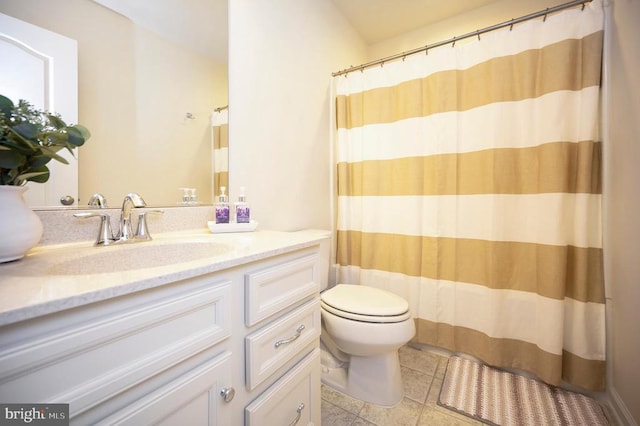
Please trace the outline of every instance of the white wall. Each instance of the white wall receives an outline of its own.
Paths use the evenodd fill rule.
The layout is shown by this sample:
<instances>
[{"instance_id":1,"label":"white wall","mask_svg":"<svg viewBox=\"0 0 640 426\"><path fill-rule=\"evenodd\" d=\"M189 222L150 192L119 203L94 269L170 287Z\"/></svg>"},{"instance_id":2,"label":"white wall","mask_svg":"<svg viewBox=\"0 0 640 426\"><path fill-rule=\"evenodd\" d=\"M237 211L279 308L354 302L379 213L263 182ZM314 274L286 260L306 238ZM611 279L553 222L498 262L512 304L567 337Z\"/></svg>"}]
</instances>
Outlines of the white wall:
<instances>
[{"instance_id":1,"label":"white wall","mask_svg":"<svg viewBox=\"0 0 640 426\"><path fill-rule=\"evenodd\" d=\"M455 16L375 44L371 46L368 52L368 61L382 58L437 42L450 39L486 27L513 19L567 2L569 0L546 0L526 1L500 0L472 10L466 13Z\"/></svg>"},{"instance_id":2,"label":"white wall","mask_svg":"<svg viewBox=\"0 0 640 426\"><path fill-rule=\"evenodd\" d=\"M230 182L232 201L237 196L239 186L245 186L253 217L263 229L294 230L305 228L331 229L330 216L330 135L329 112L331 73L363 60L366 47L352 28L336 10L331 0L272 0L266 3L249 0L234 0L229 2L230 51L229 66L229 94Z\"/></svg>"},{"instance_id":3,"label":"white wall","mask_svg":"<svg viewBox=\"0 0 640 426\"><path fill-rule=\"evenodd\" d=\"M609 12L612 18L607 37L609 46L605 51L606 66L610 97L604 113L609 125L609 129L604 148L605 168L604 174L605 216L604 230L605 276L610 293L609 308L609 390L615 402L621 405L622 411L627 410L625 423L640 423L640 332L638 328L640 321L640 89L640 50L637 45L640 40L640 0L615 0L610 2Z\"/></svg>"}]
</instances>

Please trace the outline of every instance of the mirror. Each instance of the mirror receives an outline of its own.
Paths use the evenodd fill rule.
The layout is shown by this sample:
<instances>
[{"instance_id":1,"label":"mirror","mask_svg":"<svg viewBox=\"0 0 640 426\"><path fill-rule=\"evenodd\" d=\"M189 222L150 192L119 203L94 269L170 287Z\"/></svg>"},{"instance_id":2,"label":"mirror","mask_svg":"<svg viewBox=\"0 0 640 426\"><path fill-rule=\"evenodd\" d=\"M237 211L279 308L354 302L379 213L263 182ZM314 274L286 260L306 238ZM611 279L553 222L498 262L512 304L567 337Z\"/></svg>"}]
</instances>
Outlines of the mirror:
<instances>
[{"instance_id":1,"label":"mirror","mask_svg":"<svg viewBox=\"0 0 640 426\"><path fill-rule=\"evenodd\" d=\"M229 196L229 150L228 127L228 106L215 109L212 118L213 140L213 194L214 198L222 193L222 187L226 189L226 195Z\"/></svg>"},{"instance_id":2,"label":"mirror","mask_svg":"<svg viewBox=\"0 0 640 426\"><path fill-rule=\"evenodd\" d=\"M212 116L215 109L228 104L227 81L227 0L176 0L161 2L152 0L23 0L0 0L0 12L76 40L78 44L78 121L91 131L92 137L78 152L78 207L84 207L93 193L100 192L107 198L110 207L118 207L127 192L138 192L150 206L174 206L182 201L182 187L195 188L199 203L210 204L213 200L213 139Z\"/></svg>"}]
</instances>

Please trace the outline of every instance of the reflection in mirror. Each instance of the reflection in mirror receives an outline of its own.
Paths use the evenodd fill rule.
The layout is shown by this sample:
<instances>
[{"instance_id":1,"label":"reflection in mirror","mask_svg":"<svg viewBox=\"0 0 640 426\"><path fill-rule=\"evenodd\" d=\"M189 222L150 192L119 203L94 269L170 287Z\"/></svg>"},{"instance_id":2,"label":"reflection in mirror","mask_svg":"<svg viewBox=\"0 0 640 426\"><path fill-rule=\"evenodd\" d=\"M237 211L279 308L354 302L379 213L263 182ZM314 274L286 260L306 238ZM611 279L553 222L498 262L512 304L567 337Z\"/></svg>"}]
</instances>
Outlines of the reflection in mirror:
<instances>
[{"instance_id":1,"label":"reflection in mirror","mask_svg":"<svg viewBox=\"0 0 640 426\"><path fill-rule=\"evenodd\" d=\"M181 187L196 188L200 203L211 203L213 194L211 112L218 106L228 104L227 87L227 0L187 0L179 2L158 2L154 0L109 0L109 7L125 4L140 6L137 16L130 17L90 0L0 0L0 12L78 41L78 120L92 132L91 140L78 152L78 206L86 206L91 194L103 193L112 207L118 207L126 193L137 191L150 206L178 205L182 197ZM224 34L213 39L210 31L202 35L200 27L224 29ZM195 37L190 41L182 37L185 33Z\"/></svg>"},{"instance_id":2,"label":"reflection in mirror","mask_svg":"<svg viewBox=\"0 0 640 426\"><path fill-rule=\"evenodd\" d=\"M226 194L229 194L229 184L228 151L229 147L228 140L228 106L215 108L212 118L213 148L213 189L214 197L222 193L221 187L226 187Z\"/></svg>"},{"instance_id":3,"label":"reflection in mirror","mask_svg":"<svg viewBox=\"0 0 640 426\"><path fill-rule=\"evenodd\" d=\"M0 55L2 62L0 69L0 94L10 99L16 107L21 100L27 100L30 105L37 110L54 111L68 123L78 123L77 100L78 75L77 70L77 42L68 38L4 14L0 14ZM77 149L71 153L63 149L56 152L65 162L54 159L45 165L55 180L27 182L27 191L23 193L23 198L30 207L45 206L62 203L73 204L78 195L78 168L76 159ZM4 176L8 169L3 169Z\"/></svg>"}]
</instances>

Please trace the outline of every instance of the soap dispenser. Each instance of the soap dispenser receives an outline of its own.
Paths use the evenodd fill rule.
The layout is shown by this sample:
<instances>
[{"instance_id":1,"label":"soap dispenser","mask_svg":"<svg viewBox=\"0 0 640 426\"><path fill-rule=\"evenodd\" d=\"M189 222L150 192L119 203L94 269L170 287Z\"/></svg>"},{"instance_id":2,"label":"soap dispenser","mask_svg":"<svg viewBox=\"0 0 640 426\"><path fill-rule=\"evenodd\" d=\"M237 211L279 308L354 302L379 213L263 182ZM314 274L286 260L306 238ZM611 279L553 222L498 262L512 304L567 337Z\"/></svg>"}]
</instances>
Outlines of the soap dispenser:
<instances>
[{"instance_id":1,"label":"soap dispenser","mask_svg":"<svg viewBox=\"0 0 640 426\"><path fill-rule=\"evenodd\" d=\"M246 201L245 191L245 187L240 187L240 192L238 200L235 204L235 219L237 223L250 223L250 208Z\"/></svg>"},{"instance_id":2,"label":"soap dispenser","mask_svg":"<svg viewBox=\"0 0 640 426\"><path fill-rule=\"evenodd\" d=\"M218 198L218 201L215 206L215 220L217 224L224 223L229 223L229 205L227 195L225 195L226 187L222 186L220 187L221 193Z\"/></svg>"},{"instance_id":3,"label":"soap dispenser","mask_svg":"<svg viewBox=\"0 0 640 426\"><path fill-rule=\"evenodd\" d=\"M195 188L178 188L183 191L182 199L182 203L180 204L187 205L197 205L197 201L196 190Z\"/></svg>"}]
</instances>

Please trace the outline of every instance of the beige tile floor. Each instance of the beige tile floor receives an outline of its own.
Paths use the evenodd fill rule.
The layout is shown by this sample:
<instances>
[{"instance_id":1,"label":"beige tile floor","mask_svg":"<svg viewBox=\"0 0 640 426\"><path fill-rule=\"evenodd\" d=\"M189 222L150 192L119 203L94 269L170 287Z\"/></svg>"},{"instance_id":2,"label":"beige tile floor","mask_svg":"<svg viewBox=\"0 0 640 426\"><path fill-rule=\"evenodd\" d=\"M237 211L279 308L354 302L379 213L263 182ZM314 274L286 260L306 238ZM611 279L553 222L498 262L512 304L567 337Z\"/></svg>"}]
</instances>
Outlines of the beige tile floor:
<instances>
[{"instance_id":1,"label":"beige tile floor","mask_svg":"<svg viewBox=\"0 0 640 426\"><path fill-rule=\"evenodd\" d=\"M399 355L404 385L405 397L400 403L393 407L389 408L379 406L354 399L324 385L320 388L322 393L321 410L322 426L458 426L483 425L483 423L437 405L438 397L446 369L448 358L431 352L418 350L409 346L404 346L399 351ZM609 421L611 426L620 426L611 415L611 408L603 401L599 401Z\"/></svg>"},{"instance_id":2,"label":"beige tile floor","mask_svg":"<svg viewBox=\"0 0 640 426\"><path fill-rule=\"evenodd\" d=\"M430 425L445 426L458 426L481 425L483 423L441 407L437 405L437 400L447 364L447 358L436 354L404 346L399 350L399 355L403 378L405 394L404 399L394 407L388 408L353 399L322 384L322 404L321 408L322 426L426 426Z\"/></svg>"}]
</instances>

